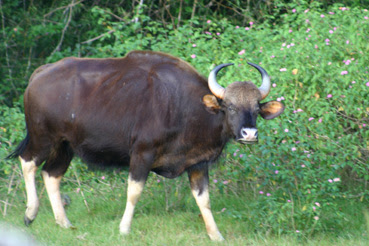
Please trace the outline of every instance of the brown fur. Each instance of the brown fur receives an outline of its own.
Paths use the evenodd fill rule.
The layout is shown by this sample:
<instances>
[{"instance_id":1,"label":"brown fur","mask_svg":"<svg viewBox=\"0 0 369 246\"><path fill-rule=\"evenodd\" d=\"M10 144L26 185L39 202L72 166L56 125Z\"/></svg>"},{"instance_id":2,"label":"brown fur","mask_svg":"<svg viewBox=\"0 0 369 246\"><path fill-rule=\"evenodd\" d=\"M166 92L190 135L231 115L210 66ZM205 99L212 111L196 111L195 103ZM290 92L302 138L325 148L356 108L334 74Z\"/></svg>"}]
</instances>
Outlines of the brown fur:
<instances>
[{"instance_id":1,"label":"brown fur","mask_svg":"<svg viewBox=\"0 0 369 246\"><path fill-rule=\"evenodd\" d=\"M142 51L133 51L123 58L90 59L80 58L66 58L54 63L45 65L37 69L32 75L24 96L27 136L10 157L20 156L25 162L35 160L37 166L43 165L44 173L59 180L65 173L74 155L80 156L87 163L99 166L129 166L130 180L134 183L144 183L151 170L165 177L174 178L187 171L193 191L199 192L196 196L212 229L208 231L211 238L220 239L221 235L217 230L208 206L208 166L218 158L226 142L231 138L239 139L240 129L256 127L258 113L267 120L276 117L283 111L284 106L278 102L260 103L261 95L256 86L250 82L236 82L227 87L224 100L218 100L210 92L206 79L197 72L190 64L172 56L158 52ZM133 209L131 205L129 212L122 226L122 232L128 232ZM26 224L30 224L34 218L26 218ZM53 205L60 206L57 198ZM63 222L68 221L64 215Z\"/></svg>"}]
</instances>

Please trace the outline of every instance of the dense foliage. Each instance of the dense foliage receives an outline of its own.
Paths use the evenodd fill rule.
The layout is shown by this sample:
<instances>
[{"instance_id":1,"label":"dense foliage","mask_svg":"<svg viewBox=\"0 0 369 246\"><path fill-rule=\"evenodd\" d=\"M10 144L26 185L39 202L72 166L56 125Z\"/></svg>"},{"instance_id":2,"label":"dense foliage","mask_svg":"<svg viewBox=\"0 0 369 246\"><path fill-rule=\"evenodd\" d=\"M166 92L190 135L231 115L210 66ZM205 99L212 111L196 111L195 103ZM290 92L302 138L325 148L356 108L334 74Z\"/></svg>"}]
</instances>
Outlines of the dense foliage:
<instances>
[{"instance_id":1,"label":"dense foliage","mask_svg":"<svg viewBox=\"0 0 369 246\"><path fill-rule=\"evenodd\" d=\"M338 206L341 199L355 199L359 202L369 199L369 193L366 188L369 180L369 66L369 11L361 7L361 1L341 1L346 4L325 4L314 1L269 1L264 6L258 1L246 1L257 5L244 5L231 1L212 1L208 4L203 1L152 2L150 6L134 1L110 1L105 5L80 1L43 2L30 4L20 1L2 2L1 14L3 18L2 42L0 46L3 80L0 90L0 101L9 106L1 106L0 117L0 155L5 157L24 134L24 124L21 109L21 95L34 68L46 62L52 62L67 56L96 57L119 57L134 49L145 49L166 52L190 62L199 71L206 76L215 64L232 62L236 64L220 74L220 82L226 85L234 81L250 80L259 81L259 74L246 65L246 60L261 64L271 76L274 86L267 100L281 100L286 106L285 113L278 119L270 121L259 120L260 145L244 146L233 143L228 145L221 163L212 173L212 189L222 193L243 193L246 189L250 197L248 211L238 211L229 207L223 212L254 225L260 231L309 235L316 231L329 231L344 227L345 216ZM9 181L18 170L12 162L1 160L0 177L7 185L0 185L0 191L7 193ZM88 172L77 163L77 171L82 173L85 181L98 177L94 173ZM70 188L75 189L75 182L70 182ZM129 2L123 7L117 2ZM20 13L14 14L15 8L20 9ZM74 171L70 178L77 179Z\"/></svg>"},{"instance_id":2,"label":"dense foliage","mask_svg":"<svg viewBox=\"0 0 369 246\"><path fill-rule=\"evenodd\" d=\"M48 61L72 54L78 56L105 56L109 54L101 53L100 48L107 48L117 43L130 42L132 46L114 53L123 56L128 50L140 48L145 49L155 49L151 45L151 41L164 36L173 35L173 30L198 28L202 30L206 28L206 20L211 19L217 22L225 18L228 24L243 26L250 22L277 24L283 23L283 14L288 12L295 5L305 9L309 8L308 1L273 0L241 1L236 0L228 1L182 0L178 1L164 0L157 1L131 0L88 1L84 0L36 1L0 0L1 27L0 40L0 71L2 83L0 90L0 103L10 106L21 96L29 78L34 69ZM327 0L322 2L317 8L326 12L330 5L335 2L341 2L343 6L359 7L367 0L343 0L335 1ZM113 37L118 37L115 43Z\"/></svg>"}]
</instances>

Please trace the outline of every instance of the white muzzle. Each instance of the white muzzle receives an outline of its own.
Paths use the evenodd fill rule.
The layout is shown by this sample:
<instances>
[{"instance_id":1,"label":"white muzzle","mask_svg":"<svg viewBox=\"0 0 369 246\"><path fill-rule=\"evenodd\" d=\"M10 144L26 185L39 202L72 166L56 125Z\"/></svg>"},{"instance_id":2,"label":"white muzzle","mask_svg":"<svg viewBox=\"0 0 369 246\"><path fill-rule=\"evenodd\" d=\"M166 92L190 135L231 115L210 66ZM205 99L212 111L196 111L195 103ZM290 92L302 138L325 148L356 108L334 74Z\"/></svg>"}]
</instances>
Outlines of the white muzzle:
<instances>
[{"instance_id":1,"label":"white muzzle","mask_svg":"<svg viewBox=\"0 0 369 246\"><path fill-rule=\"evenodd\" d=\"M242 128L241 131L241 138L240 138L236 141L239 141L245 143L254 143L258 141L258 132L257 128Z\"/></svg>"}]
</instances>

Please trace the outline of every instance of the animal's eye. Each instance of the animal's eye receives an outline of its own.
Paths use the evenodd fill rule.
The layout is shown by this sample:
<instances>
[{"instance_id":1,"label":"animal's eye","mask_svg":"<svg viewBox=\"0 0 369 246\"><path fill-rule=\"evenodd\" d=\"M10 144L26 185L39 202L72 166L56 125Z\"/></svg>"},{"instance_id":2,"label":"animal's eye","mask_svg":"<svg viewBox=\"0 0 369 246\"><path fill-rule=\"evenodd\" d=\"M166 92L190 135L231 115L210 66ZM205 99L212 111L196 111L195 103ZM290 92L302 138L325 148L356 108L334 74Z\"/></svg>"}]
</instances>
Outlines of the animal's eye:
<instances>
[{"instance_id":1,"label":"animal's eye","mask_svg":"<svg viewBox=\"0 0 369 246\"><path fill-rule=\"evenodd\" d=\"M234 106L230 106L229 105L228 110L230 113L235 113L237 111L235 107Z\"/></svg>"}]
</instances>

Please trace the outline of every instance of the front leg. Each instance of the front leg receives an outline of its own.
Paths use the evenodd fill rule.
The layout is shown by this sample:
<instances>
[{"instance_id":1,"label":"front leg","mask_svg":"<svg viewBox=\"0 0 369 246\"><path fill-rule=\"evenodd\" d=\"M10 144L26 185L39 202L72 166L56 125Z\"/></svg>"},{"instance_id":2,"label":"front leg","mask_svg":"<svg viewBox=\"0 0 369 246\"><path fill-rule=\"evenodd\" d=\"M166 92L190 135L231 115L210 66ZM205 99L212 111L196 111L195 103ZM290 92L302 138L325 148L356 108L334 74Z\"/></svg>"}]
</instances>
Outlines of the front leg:
<instances>
[{"instance_id":1,"label":"front leg","mask_svg":"<svg viewBox=\"0 0 369 246\"><path fill-rule=\"evenodd\" d=\"M127 197L127 199L126 206L124 214L120 224L120 233L123 234L129 234L130 230L135 207L138 201L144 187L145 181L147 179L141 180L135 180L130 173L128 180Z\"/></svg>"},{"instance_id":2,"label":"front leg","mask_svg":"<svg viewBox=\"0 0 369 246\"><path fill-rule=\"evenodd\" d=\"M126 206L124 214L120 223L120 233L124 235L129 234L131 227L133 217L134 213L135 207L140 197L142 192L150 170L149 167L152 162L153 158L152 153L148 152L141 152L140 155L136 154L132 154L131 160L130 161L130 165L128 181Z\"/></svg>"},{"instance_id":3,"label":"front leg","mask_svg":"<svg viewBox=\"0 0 369 246\"><path fill-rule=\"evenodd\" d=\"M212 214L210 207L210 203L208 187L209 185L208 166L199 169L195 168L188 170L188 172L191 188L192 193L200 210L202 216L204 220L206 226L207 232L211 240L216 241L223 241L224 239L218 229Z\"/></svg>"}]
</instances>

